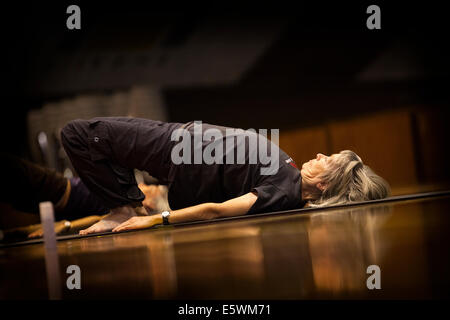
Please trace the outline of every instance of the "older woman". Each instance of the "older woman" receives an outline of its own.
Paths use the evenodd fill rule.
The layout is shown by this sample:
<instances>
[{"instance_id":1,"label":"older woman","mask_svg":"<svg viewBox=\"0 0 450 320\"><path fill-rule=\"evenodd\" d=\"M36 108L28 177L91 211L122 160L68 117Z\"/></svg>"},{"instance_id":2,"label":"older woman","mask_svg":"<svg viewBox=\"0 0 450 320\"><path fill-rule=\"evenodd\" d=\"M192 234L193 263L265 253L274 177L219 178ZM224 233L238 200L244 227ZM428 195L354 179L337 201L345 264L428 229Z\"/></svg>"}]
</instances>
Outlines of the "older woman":
<instances>
[{"instance_id":1,"label":"older woman","mask_svg":"<svg viewBox=\"0 0 450 320\"><path fill-rule=\"evenodd\" d=\"M146 119L130 118L95 118L91 120L75 120L68 123L61 132L62 143L80 177L91 191L96 194L111 211L105 218L80 233L85 234L112 230L117 231L146 228L154 225L184 222L300 208L306 205L319 206L383 198L389 195L389 185L365 165L354 152L346 151L328 156L318 154L316 158L304 164L300 171L292 159L262 134L207 124L198 126L198 122L180 123L168 123ZM148 215L141 190L137 186L132 169L147 171L168 187L168 199L171 210L154 215Z\"/></svg>"}]
</instances>

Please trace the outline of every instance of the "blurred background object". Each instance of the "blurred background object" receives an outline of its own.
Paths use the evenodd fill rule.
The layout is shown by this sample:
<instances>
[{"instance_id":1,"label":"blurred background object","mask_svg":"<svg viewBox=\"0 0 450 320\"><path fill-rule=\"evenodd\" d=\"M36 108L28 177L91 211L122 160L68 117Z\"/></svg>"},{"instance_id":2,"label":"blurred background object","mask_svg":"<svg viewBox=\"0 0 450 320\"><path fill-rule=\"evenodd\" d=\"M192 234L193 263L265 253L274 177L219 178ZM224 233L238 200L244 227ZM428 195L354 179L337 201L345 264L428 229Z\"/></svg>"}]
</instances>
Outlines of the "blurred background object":
<instances>
[{"instance_id":1,"label":"blurred background object","mask_svg":"<svg viewBox=\"0 0 450 320\"><path fill-rule=\"evenodd\" d=\"M29 111L27 115L28 142L33 160L62 173L69 178L74 174L73 169L60 141L60 131L67 122L74 119L88 119L96 117L123 116L146 118L164 121L168 120L166 109L158 89L146 86L134 86L127 90L118 91L112 94L81 94L73 98L64 99L57 102L44 103L42 108Z\"/></svg>"},{"instance_id":2,"label":"blurred background object","mask_svg":"<svg viewBox=\"0 0 450 320\"><path fill-rule=\"evenodd\" d=\"M414 5L404 6L382 5L382 30L367 30L366 25L366 6L359 4L314 5L308 2L295 9L235 11L191 7L187 10L166 10L143 4L104 5L79 2L82 17L81 30L68 30L65 26L67 4L29 4L26 9L10 3L3 9L9 14L2 21L3 41L2 118L13 126L1 126L2 145L5 150L58 170L68 177L75 175L59 141L59 130L68 120L101 116L130 116L177 122L196 120L233 127L280 129L280 146L300 165L320 152L330 154L345 149L355 150L365 162L390 182L394 195L445 189L450 186L450 169L448 164L449 52L444 39L448 38L448 28L438 9Z\"/></svg>"}]
</instances>

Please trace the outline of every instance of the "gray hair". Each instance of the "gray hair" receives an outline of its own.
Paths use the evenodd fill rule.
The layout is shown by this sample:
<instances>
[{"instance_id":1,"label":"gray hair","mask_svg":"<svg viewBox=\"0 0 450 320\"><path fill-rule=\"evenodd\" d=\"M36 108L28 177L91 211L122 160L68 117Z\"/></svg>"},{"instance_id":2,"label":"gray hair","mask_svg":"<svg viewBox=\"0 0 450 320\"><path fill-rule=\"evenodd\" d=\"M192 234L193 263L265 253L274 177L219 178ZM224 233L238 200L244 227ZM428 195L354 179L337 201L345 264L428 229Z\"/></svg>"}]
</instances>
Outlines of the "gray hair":
<instances>
[{"instance_id":1,"label":"gray hair","mask_svg":"<svg viewBox=\"0 0 450 320\"><path fill-rule=\"evenodd\" d=\"M314 207L318 207L344 204L354 202L372 200L385 198L390 195L390 186L383 178L374 173L372 169L363 163L361 159L355 152L349 150L345 150L340 152L329 167L319 178L326 184L326 186L319 198L311 201L308 205Z\"/></svg>"}]
</instances>

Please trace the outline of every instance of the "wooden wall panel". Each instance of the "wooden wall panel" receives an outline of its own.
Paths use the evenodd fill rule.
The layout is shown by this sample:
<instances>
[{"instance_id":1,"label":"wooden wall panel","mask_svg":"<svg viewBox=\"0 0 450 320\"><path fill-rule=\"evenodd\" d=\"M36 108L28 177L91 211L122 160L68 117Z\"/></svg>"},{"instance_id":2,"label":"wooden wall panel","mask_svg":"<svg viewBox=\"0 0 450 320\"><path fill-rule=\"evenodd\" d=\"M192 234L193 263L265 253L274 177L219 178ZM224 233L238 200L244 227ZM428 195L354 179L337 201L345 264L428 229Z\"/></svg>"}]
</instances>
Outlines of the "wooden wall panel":
<instances>
[{"instance_id":1,"label":"wooden wall panel","mask_svg":"<svg viewBox=\"0 0 450 320\"><path fill-rule=\"evenodd\" d=\"M363 158L364 163L368 165L377 173L386 179L391 185L393 194L400 193L398 190L406 187L417 186L418 181L417 177L416 162L415 158L411 116L410 112L404 111L399 111L395 112L388 112L331 123L328 126L331 150L332 153L338 152L345 149L349 149L354 151Z\"/></svg>"},{"instance_id":2,"label":"wooden wall panel","mask_svg":"<svg viewBox=\"0 0 450 320\"><path fill-rule=\"evenodd\" d=\"M450 168L449 163L450 149L449 136L450 122L447 114L442 110L423 110L415 112L415 117L416 131L418 143L419 175L420 181L425 184L434 183L450 183Z\"/></svg>"},{"instance_id":3,"label":"wooden wall panel","mask_svg":"<svg viewBox=\"0 0 450 320\"><path fill-rule=\"evenodd\" d=\"M290 155L300 169L303 163L315 157L317 153L328 153L326 134L326 126L318 126L314 127L295 129L286 131L280 130L280 147L289 155Z\"/></svg>"}]
</instances>

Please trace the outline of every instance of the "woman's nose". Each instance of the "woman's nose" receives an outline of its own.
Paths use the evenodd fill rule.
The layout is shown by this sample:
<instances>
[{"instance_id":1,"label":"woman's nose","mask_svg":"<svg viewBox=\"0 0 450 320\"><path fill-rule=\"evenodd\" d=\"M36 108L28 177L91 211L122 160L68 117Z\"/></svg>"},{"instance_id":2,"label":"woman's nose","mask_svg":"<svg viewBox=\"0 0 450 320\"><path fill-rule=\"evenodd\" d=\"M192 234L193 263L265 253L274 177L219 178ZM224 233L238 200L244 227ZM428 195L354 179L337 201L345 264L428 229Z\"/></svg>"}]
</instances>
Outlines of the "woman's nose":
<instances>
[{"instance_id":1,"label":"woman's nose","mask_svg":"<svg viewBox=\"0 0 450 320\"><path fill-rule=\"evenodd\" d=\"M317 160L320 160L324 155L320 153L318 153L316 157Z\"/></svg>"}]
</instances>

